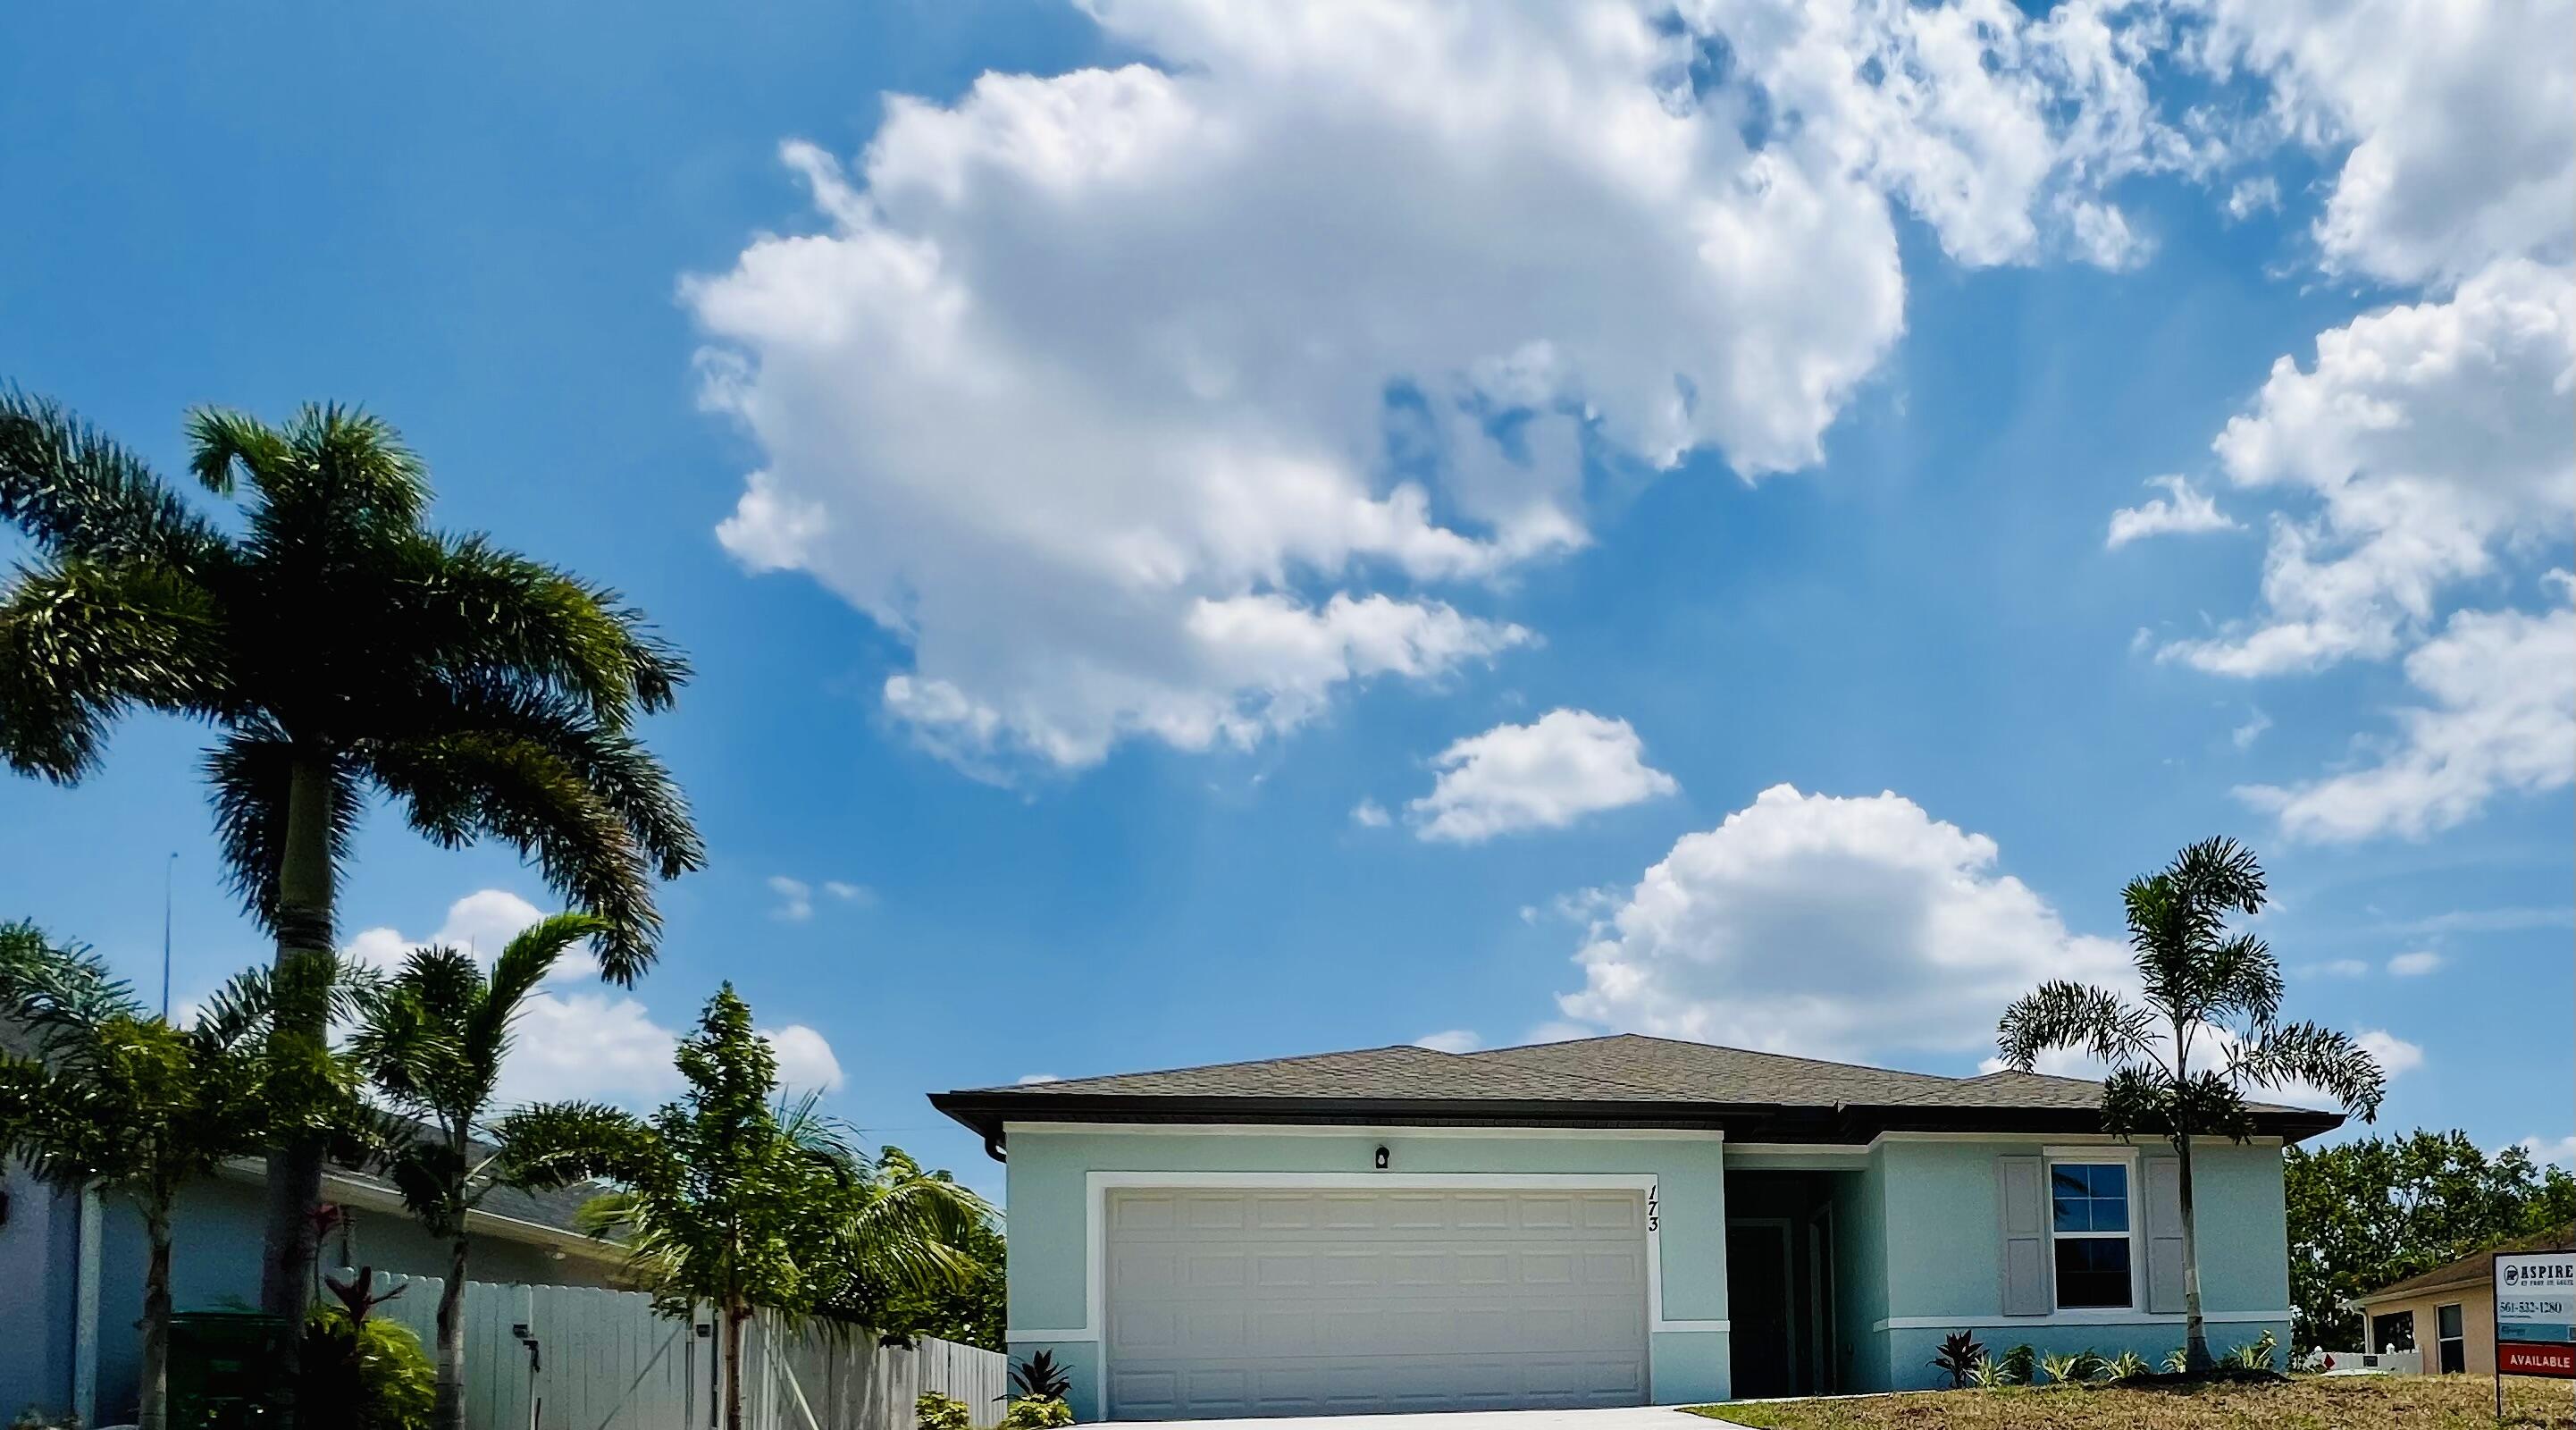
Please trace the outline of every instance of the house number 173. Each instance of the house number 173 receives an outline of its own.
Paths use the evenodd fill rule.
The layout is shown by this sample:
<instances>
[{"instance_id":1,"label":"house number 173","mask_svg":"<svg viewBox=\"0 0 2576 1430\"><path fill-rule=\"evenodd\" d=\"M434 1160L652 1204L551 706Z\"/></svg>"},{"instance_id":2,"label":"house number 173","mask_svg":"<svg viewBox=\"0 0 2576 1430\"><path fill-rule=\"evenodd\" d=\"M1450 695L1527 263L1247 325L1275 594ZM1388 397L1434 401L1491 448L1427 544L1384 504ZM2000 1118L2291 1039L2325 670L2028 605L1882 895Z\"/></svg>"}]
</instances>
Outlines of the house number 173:
<instances>
[{"instance_id":1,"label":"house number 173","mask_svg":"<svg viewBox=\"0 0 2576 1430\"><path fill-rule=\"evenodd\" d=\"M1656 1189L1650 1188L1646 1200L1646 1229L1651 1232L1657 1230L1659 1225L1658 1208L1659 1210L1658 1193Z\"/></svg>"}]
</instances>

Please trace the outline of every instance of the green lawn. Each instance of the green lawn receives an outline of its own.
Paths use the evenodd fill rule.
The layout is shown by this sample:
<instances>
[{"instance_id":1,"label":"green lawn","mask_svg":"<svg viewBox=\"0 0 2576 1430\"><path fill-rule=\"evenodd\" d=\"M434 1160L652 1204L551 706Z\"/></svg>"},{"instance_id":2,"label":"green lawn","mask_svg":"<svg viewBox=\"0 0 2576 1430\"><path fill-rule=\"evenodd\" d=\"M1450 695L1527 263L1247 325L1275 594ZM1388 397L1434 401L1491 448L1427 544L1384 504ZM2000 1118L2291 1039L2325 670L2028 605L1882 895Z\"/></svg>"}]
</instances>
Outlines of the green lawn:
<instances>
[{"instance_id":1,"label":"green lawn","mask_svg":"<svg viewBox=\"0 0 2576 1430\"><path fill-rule=\"evenodd\" d=\"M1692 1414L1764 1430L2109 1430L2148 1426L2153 1430L2363 1430L2367 1427L2401 1427L2405 1430L2494 1430L2492 1380L2459 1376L2401 1377L2300 1377L2284 1383L2173 1389L2102 1387L1947 1391L1843 1399L1695 1407ZM2576 1384L2511 1377L2506 1383L2507 1426L2576 1427Z\"/></svg>"}]
</instances>

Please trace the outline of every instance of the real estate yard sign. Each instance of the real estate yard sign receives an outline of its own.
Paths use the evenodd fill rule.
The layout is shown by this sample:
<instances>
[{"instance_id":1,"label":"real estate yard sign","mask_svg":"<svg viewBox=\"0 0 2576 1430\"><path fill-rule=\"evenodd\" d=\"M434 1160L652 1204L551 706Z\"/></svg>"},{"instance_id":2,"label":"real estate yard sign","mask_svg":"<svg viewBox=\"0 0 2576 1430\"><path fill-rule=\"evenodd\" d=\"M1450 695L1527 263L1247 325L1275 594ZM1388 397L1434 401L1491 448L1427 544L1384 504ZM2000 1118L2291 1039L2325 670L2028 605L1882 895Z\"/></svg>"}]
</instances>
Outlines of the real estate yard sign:
<instances>
[{"instance_id":1,"label":"real estate yard sign","mask_svg":"<svg viewBox=\"0 0 2576 1430\"><path fill-rule=\"evenodd\" d=\"M2498 1254L2493 1257L2496 1359L2498 1374L2576 1378L2576 1251Z\"/></svg>"}]
</instances>

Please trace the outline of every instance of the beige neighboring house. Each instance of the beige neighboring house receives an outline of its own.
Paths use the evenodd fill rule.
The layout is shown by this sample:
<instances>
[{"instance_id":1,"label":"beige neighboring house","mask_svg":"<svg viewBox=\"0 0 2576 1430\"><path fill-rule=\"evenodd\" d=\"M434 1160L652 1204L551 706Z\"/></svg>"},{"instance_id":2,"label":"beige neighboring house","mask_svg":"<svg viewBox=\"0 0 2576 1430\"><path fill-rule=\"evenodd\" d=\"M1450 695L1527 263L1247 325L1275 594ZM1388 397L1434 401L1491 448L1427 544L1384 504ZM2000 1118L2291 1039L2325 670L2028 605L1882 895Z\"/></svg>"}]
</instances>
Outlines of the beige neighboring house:
<instances>
[{"instance_id":1,"label":"beige neighboring house","mask_svg":"<svg viewBox=\"0 0 2576 1430\"><path fill-rule=\"evenodd\" d=\"M2576 1223L2487 1248L2355 1298L2352 1304L2364 1312L2368 1351L2420 1349L2425 1373L2464 1373L2490 1376L2495 1373L2493 1255L2504 1253L2576 1249Z\"/></svg>"}]
</instances>

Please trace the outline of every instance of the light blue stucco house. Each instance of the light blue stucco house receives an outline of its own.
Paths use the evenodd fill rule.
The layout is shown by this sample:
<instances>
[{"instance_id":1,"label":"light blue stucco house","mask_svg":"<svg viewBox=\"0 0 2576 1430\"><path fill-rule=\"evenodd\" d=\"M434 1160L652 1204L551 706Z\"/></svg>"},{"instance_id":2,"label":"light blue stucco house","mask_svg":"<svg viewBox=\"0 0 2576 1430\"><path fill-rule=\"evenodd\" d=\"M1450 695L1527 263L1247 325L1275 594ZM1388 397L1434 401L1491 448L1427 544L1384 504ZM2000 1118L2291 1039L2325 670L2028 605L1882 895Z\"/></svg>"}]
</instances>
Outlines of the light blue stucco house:
<instances>
[{"instance_id":1,"label":"light blue stucco house","mask_svg":"<svg viewBox=\"0 0 2576 1430\"><path fill-rule=\"evenodd\" d=\"M1044 1349L1071 1370L1071 1405L1085 1421L1474 1408L1610 1406L1932 1386L1931 1353L1947 1332L1967 1330L1999 1357L2011 1346L2162 1356L2183 1341L2179 1164L2162 1143L2125 1143L2100 1134L2098 1084L2024 1073L1953 1079L1628 1035L1463 1054L1402 1047L939 1094L930 1099L1006 1161L1011 1239L1008 1344L1015 1362ZM2216 1345L2290 1334L2281 1148L2340 1124L2332 1113L2264 1106L2249 1143L2195 1146L2195 1194L2204 1308Z\"/></svg>"},{"instance_id":2,"label":"light blue stucco house","mask_svg":"<svg viewBox=\"0 0 2576 1430\"><path fill-rule=\"evenodd\" d=\"M123 1197L58 1193L38 1183L16 1162L0 1158L0 1423L26 1409L54 1415L75 1411L89 1425L131 1424L139 1392L139 1330L147 1246L139 1213ZM265 1202L260 1164L245 1160L183 1187L173 1217L172 1303L179 1311L248 1308L258 1301ZM469 1222L472 1274L476 1280L529 1284L614 1285L624 1251L580 1232L573 1213L596 1187L538 1195L496 1189ZM334 1167L325 1176L324 1197L336 1212L323 1245L327 1265L366 1266L406 1276L444 1276L447 1248L420 1229L389 1182L359 1169Z\"/></svg>"}]
</instances>

